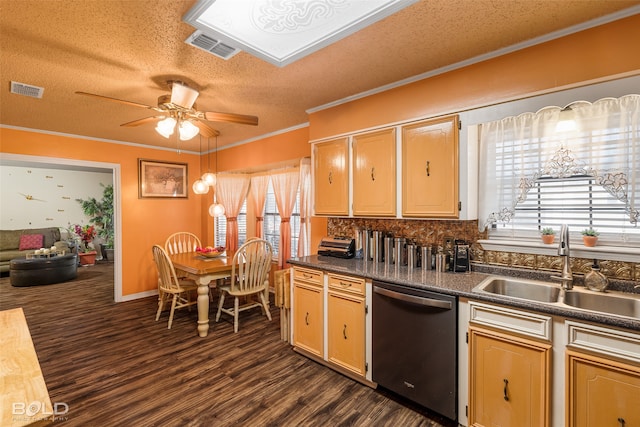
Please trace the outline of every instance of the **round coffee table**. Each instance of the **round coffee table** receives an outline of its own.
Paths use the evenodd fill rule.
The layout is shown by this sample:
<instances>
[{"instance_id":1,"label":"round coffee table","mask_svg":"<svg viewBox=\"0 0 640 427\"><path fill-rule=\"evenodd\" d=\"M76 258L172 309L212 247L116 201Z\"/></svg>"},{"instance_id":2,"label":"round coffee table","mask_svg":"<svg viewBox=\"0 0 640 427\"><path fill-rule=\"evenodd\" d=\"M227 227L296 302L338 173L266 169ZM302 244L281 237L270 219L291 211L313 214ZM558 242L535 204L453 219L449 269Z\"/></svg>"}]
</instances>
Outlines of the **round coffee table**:
<instances>
[{"instance_id":1,"label":"round coffee table","mask_svg":"<svg viewBox=\"0 0 640 427\"><path fill-rule=\"evenodd\" d=\"M30 258L32 259L20 258L14 259L10 261L10 282L13 287L21 287L52 284L71 280L77 277L77 268L78 260L76 254L65 254L47 258Z\"/></svg>"}]
</instances>

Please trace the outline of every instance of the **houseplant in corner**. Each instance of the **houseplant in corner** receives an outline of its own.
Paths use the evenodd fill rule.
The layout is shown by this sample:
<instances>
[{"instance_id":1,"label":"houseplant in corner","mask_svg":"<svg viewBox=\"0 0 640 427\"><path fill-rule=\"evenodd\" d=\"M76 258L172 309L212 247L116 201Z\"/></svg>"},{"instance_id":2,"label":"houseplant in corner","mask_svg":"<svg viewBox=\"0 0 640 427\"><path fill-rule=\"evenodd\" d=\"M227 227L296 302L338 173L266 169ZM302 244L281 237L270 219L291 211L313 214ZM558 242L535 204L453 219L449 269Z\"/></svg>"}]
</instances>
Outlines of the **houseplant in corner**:
<instances>
[{"instance_id":1,"label":"houseplant in corner","mask_svg":"<svg viewBox=\"0 0 640 427\"><path fill-rule=\"evenodd\" d=\"M85 266L90 265L94 265L95 263L97 253L94 248L90 247L89 245L93 240L96 235L96 231L94 225L86 225L82 226L78 225L74 225L75 233L79 236L81 240L81 244L78 248L78 254L80 265Z\"/></svg>"},{"instance_id":2,"label":"houseplant in corner","mask_svg":"<svg viewBox=\"0 0 640 427\"><path fill-rule=\"evenodd\" d=\"M541 238L544 244L551 244L554 242L555 236L555 231L550 227L546 227L541 229Z\"/></svg>"},{"instance_id":3,"label":"houseplant in corner","mask_svg":"<svg viewBox=\"0 0 640 427\"><path fill-rule=\"evenodd\" d=\"M597 240L598 240L599 232L596 230L590 227L591 228L584 229L582 232L583 241L584 245L588 247L592 247L596 246Z\"/></svg>"},{"instance_id":4,"label":"houseplant in corner","mask_svg":"<svg viewBox=\"0 0 640 427\"><path fill-rule=\"evenodd\" d=\"M102 199L98 201L97 199L92 197L87 199L76 199L77 202L81 204L84 214L89 217L89 222L97 227L97 236L103 239L105 243L101 245L101 252L103 259L114 261L113 251L114 245L114 224L113 219L114 215L113 192L113 185L108 185L100 184L104 187Z\"/></svg>"}]
</instances>

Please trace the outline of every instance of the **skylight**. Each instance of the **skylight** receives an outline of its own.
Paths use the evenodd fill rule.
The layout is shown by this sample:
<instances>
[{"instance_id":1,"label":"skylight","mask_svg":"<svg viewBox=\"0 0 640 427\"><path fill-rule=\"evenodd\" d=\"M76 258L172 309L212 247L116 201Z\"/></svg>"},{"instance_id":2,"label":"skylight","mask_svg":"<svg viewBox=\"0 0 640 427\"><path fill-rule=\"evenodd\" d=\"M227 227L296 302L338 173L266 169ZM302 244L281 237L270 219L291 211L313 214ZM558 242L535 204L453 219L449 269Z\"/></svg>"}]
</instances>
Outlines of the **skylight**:
<instances>
[{"instance_id":1,"label":"skylight","mask_svg":"<svg viewBox=\"0 0 640 427\"><path fill-rule=\"evenodd\" d=\"M275 65L282 67L333 43L416 2L418 0L200 0L183 18L183 20L208 35L238 49L246 51Z\"/></svg>"}]
</instances>

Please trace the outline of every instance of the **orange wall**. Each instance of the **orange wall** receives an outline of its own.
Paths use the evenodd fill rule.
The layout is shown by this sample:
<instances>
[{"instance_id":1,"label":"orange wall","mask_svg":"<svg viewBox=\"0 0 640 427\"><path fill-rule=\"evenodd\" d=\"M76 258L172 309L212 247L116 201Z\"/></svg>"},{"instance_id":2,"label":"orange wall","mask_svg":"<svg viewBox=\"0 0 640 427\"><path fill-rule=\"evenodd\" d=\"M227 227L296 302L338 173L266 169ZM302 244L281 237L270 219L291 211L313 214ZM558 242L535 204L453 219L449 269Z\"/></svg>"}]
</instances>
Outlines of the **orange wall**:
<instances>
[{"instance_id":1,"label":"orange wall","mask_svg":"<svg viewBox=\"0 0 640 427\"><path fill-rule=\"evenodd\" d=\"M175 152L123 145L116 145L105 142L0 128L1 152L6 153L92 161L119 164L121 173L122 235L122 284L123 296L156 289L157 285L157 277L150 250L153 244L163 244L167 236L176 231L184 230L201 234L201 212L202 198L193 194L189 188L189 197L185 199L138 199L138 158L188 163L188 183L194 182L201 171L197 155L179 154Z\"/></svg>"},{"instance_id":2,"label":"orange wall","mask_svg":"<svg viewBox=\"0 0 640 427\"><path fill-rule=\"evenodd\" d=\"M640 14L577 33L403 86L310 114L310 141L386 124L462 111L474 107L487 105L541 93L555 91L624 74L640 74L640 55L636 54L640 37Z\"/></svg>"}]
</instances>

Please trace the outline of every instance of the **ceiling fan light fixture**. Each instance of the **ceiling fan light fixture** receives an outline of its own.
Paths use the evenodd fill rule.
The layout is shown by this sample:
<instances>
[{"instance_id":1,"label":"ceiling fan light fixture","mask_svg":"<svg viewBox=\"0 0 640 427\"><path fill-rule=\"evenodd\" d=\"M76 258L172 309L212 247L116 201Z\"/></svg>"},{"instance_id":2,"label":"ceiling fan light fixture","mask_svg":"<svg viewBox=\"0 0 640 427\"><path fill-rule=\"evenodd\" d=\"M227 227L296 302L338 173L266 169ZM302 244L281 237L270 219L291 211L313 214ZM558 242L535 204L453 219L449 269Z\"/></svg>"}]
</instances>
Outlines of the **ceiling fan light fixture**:
<instances>
[{"instance_id":1,"label":"ceiling fan light fixture","mask_svg":"<svg viewBox=\"0 0 640 427\"><path fill-rule=\"evenodd\" d=\"M202 180L196 180L192 186L192 189L195 194L204 194L208 193L209 189L209 185L208 185Z\"/></svg>"},{"instance_id":2,"label":"ceiling fan light fixture","mask_svg":"<svg viewBox=\"0 0 640 427\"><path fill-rule=\"evenodd\" d=\"M205 182L207 186L215 187L217 179L216 174L215 174L211 172L206 172L206 173L202 175L201 180Z\"/></svg>"},{"instance_id":3,"label":"ceiling fan light fixture","mask_svg":"<svg viewBox=\"0 0 640 427\"><path fill-rule=\"evenodd\" d=\"M171 83L171 87L172 91L171 96L171 103L175 104L188 109L192 107L196 100L199 95L198 91L185 85L175 81Z\"/></svg>"},{"instance_id":4,"label":"ceiling fan light fixture","mask_svg":"<svg viewBox=\"0 0 640 427\"><path fill-rule=\"evenodd\" d=\"M168 138L174 133L174 129L176 124L176 120L172 117L168 117L160 121L155 128L158 133L164 137Z\"/></svg>"},{"instance_id":5,"label":"ceiling fan light fixture","mask_svg":"<svg viewBox=\"0 0 640 427\"><path fill-rule=\"evenodd\" d=\"M192 123L191 121L187 120L181 120L179 125L178 132L179 130L180 140L184 141L189 140L195 137L199 132L199 128Z\"/></svg>"}]
</instances>

